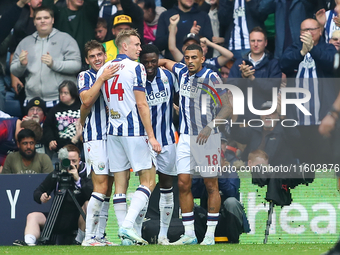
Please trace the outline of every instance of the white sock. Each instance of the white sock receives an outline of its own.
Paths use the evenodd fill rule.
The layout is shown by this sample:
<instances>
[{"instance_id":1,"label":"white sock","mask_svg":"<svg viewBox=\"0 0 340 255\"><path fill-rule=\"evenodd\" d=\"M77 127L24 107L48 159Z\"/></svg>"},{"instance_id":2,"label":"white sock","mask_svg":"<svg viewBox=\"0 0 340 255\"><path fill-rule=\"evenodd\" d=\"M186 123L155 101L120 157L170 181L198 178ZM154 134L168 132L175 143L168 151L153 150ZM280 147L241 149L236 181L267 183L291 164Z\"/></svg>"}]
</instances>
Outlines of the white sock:
<instances>
[{"instance_id":1,"label":"white sock","mask_svg":"<svg viewBox=\"0 0 340 255\"><path fill-rule=\"evenodd\" d=\"M102 204L102 205L99 218L99 223L97 228L96 237L100 238L104 237L104 235L107 223L108 217L108 213L110 202L110 197L105 197L104 201Z\"/></svg>"},{"instance_id":2,"label":"white sock","mask_svg":"<svg viewBox=\"0 0 340 255\"><path fill-rule=\"evenodd\" d=\"M219 214L220 213L209 213L208 211L207 218L207 230L205 236L208 237L214 237L215 233L215 230L218 222Z\"/></svg>"},{"instance_id":3,"label":"white sock","mask_svg":"<svg viewBox=\"0 0 340 255\"><path fill-rule=\"evenodd\" d=\"M24 241L29 245L35 245L36 241L36 237L34 235L30 234L26 234L24 237Z\"/></svg>"},{"instance_id":4,"label":"white sock","mask_svg":"<svg viewBox=\"0 0 340 255\"><path fill-rule=\"evenodd\" d=\"M78 229L77 235L75 239L75 240L80 243L82 243L82 242L85 237L85 232L83 231L79 228Z\"/></svg>"},{"instance_id":5,"label":"white sock","mask_svg":"<svg viewBox=\"0 0 340 255\"><path fill-rule=\"evenodd\" d=\"M170 189L166 189L160 188L160 198L159 202L160 216L160 231L158 237L162 237L163 236L167 237L167 234L172 216L173 212L174 203L173 198L173 188L171 187Z\"/></svg>"},{"instance_id":6,"label":"white sock","mask_svg":"<svg viewBox=\"0 0 340 255\"><path fill-rule=\"evenodd\" d=\"M140 212L144 207L148 201L151 194L151 192L146 186L140 185L139 186L133 196L131 202L130 206L124 221L122 225L125 228L133 228L133 226L137 217Z\"/></svg>"},{"instance_id":7,"label":"white sock","mask_svg":"<svg viewBox=\"0 0 340 255\"><path fill-rule=\"evenodd\" d=\"M148 205L148 201L138 215L135 221L134 228L140 237L141 235L142 237L142 227L145 216L147 212Z\"/></svg>"},{"instance_id":8,"label":"white sock","mask_svg":"<svg viewBox=\"0 0 340 255\"><path fill-rule=\"evenodd\" d=\"M126 195L121 193L122 194L115 194L113 198L113 205L114 209L118 224L119 227L121 227L126 216L127 209L126 204Z\"/></svg>"},{"instance_id":9,"label":"white sock","mask_svg":"<svg viewBox=\"0 0 340 255\"><path fill-rule=\"evenodd\" d=\"M185 235L192 237L196 236L195 235L194 226L194 215L193 210L192 212L186 213L182 213L182 220L185 230Z\"/></svg>"},{"instance_id":10,"label":"white sock","mask_svg":"<svg viewBox=\"0 0 340 255\"><path fill-rule=\"evenodd\" d=\"M105 197L105 195L97 192L92 192L91 197L88 204L86 217L86 221L85 240L88 240L94 237L95 237L96 233L97 225L99 221L99 217L101 208Z\"/></svg>"}]
</instances>

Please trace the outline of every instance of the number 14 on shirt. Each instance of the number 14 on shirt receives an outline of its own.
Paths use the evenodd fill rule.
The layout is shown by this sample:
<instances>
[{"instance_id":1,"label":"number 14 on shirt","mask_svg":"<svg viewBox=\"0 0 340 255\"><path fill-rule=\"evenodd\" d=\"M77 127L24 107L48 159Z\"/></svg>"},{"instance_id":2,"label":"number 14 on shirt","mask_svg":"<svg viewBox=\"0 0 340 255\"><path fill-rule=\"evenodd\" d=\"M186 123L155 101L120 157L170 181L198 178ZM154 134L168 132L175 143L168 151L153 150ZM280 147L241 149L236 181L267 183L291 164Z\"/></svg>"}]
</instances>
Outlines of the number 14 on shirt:
<instances>
[{"instance_id":1,"label":"number 14 on shirt","mask_svg":"<svg viewBox=\"0 0 340 255\"><path fill-rule=\"evenodd\" d=\"M110 102L110 95L115 94L119 95L118 96L118 101L123 101L123 98L124 90L122 87L122 83L119 83L117 84L119 77L119 75L117 75L112 78L112 81L110 89L109 87L109 82L107 81L105 81L105 92L108 102ZM118 85L118 88L116 88L116 85Z\"/></svg>"}]
</instances>

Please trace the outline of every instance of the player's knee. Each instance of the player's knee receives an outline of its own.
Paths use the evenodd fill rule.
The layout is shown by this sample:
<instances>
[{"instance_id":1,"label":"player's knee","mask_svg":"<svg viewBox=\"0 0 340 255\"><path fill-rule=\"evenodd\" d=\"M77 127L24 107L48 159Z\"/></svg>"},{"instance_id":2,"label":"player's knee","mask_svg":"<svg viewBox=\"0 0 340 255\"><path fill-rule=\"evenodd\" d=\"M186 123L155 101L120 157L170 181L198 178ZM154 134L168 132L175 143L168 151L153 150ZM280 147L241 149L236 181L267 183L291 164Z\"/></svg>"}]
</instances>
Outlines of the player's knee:
<instances>
[{"instance_id":1,"label":"player's knee","mask_svg":"<svg viewBox=\"0 0 340 255\"><path fill-rule=\"evenodd\" d=\"M178 186L179 190L181 193L188 192L189 192L191 188L191 184L190 180L188 181L189 180L179 178L178 181Z\"/></svg>"}]
</instances>

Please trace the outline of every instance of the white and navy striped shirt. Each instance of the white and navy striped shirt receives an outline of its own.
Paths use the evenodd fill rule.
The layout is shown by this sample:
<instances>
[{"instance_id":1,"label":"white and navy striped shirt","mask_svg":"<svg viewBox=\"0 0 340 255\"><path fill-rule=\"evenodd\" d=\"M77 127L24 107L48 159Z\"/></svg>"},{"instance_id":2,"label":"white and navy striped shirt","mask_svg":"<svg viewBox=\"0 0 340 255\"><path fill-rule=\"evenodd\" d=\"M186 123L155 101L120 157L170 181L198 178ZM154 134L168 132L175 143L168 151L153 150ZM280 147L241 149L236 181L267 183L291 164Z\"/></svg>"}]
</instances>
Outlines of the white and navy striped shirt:
<instances>
[{"instance_id":1,"label":"white and navy striped shirt","mask_svg":"<svg viewBox=\"0 0 340 255\"><path fill-rule=\"evenodd\" d=\"M176 63L173 68L173 70L178 80L180 87L180 128L180 134L198 135L203 128L215 118L216 114L216 110L218 106L219 96L225 92L225 90L217 89L215 88L215 84L222 84L222 82L218 75L210 69L204 67L197 73L195 75L189 76L188 68L183 63ZM217 128L212 129L212 134L213 134L218 132Z\"/></svg>"},{"instance_id":2,"label":"white and navy striped shirt","mask_svg":"<svg viewBox=\"0 0 340 255\"><path fill-rule=\"evenodd\" d=\"M327 41L327 44L332 37L332 33L336 30L340 30L340 27L336 26L336 25L333 19L337 14L334 10L330 10L326 12L326 22L324 26L325 30L326 43Z\"/></svg>"},{"instance_id":3,"label":"white and navy striped shirt","mask_svg":"<svg viewBox=\"0 0 340 255\"><path fill-rule=\"evenodd\" d=\"M316 125L320 124L319 114L320 108L320 103L318 87L319 87L318 82L315 62L310 53L307 53L304 58L304 59L299 65L297 74L295 82L297 88L303 88L309 90L311 94L311 99L307 102L302 105L313 115L304 115L302 111L297 108L298 124L304 126L312 125ZM303 98L306 96L302 93L296 93L297 98Z\"/></svg>"},{"instance_id":4,"label":"white and navy striped shirt","mask_svg":"<svg viewBox=\"0 0 340 255\"><path fill-rule=\"evenodd\" d=\"M105 103L101 93L94 105L92 107L90 112L85 121L85 124L83 130L83 140L84 142L100 140L106 140L107 118ZM88 90L92 87L96 80L96 73L93 69L89 69L89 70L81 72L78 76L78 86L79 94L84 91Z\"/></svg>"},{"instance_id":5,"label":"white and navy striped shirt","mask_svg":"<svg viewBox=\"0 0 340 255\"><path fill-rule=\"evenodd\" d=\"M119 54L116 59L108 62L97 72L99 76L107 66L118 63L119 69L114 77L104 83L102 90L105 101L109 109L108 135L123 136L145 136L146 134L145 130L139 115L134 94L134 90L145 92L146 80L146 74L144 66L137 62L131 60L124 54Z\"/></svg>"},{"instance_id":6,"label":"white and navy striped shirt","mask_svg":"<svg viewBox=\"0 0 340 255\"><path fill-rule=\"evenodd\" d=\"M245 7L245 0L235 0L234 5L234 14L233 12L234 27L232 31L231 30L231 34L229 42L229 50L241 50L250 49L249 40L249 33L247 25Z\"/></svg>"},{"instance_id":7,"label":"white and navy striped shirt","mask_svg":"<svg viewBox=\"0 0 340 255\"><path fill-rule=\"evenodd\" d=\"M151 120L152 125L156 140L163 146L173 144L175 143L175 138L172 126L173 99L174 93L179 91L177 80L174 75L174 74L169 71L158 68L156 76L152 82L146 80L146 97L150 108Z\"/></svg>"}]
</instances>

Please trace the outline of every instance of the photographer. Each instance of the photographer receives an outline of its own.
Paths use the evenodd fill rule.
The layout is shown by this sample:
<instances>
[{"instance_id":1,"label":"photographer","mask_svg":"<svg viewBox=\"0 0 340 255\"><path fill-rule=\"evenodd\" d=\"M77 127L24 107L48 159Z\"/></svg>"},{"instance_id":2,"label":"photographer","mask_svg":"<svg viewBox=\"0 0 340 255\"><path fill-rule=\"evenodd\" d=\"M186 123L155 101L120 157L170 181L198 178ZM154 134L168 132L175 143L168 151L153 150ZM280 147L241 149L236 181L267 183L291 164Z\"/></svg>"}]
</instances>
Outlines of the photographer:
<instances>
[{"instance_id":1,"label":"photographer","mask_svg":"<svg viewBox=\"0 0 340 255\"><path fill-rule=\"evenodd\" d=\"M90 197L93 189L91 180L87 178L86 173L85 165L80 162L80 150L74 145L67 145L63 147L68 151L68 158L70 161L70 165L67 169L68 173L72 174L72 179L70 180L74 183L73 192L81 207ZM61 206L53 231L54 234L62 234L66 236L72 236L80 223L83 232L85 229L85 223L80 214L70 195L66 194L65 198ZM32 212L27 217L24 237L24 241L16 240L13 244L18 246L35 245L38 238L40 237L41 231L46 221L48 213ZM56 192L61 186L57 178L53 177L58 175L57 171L52 171L34 192L34 199L38 204L48 202L51 198L50 194L52 191ZM74 243L74 240L65 240L65 244ZM61 160L65 157L59 157ZM82 240L77 239L80 243Z\"/></svg>"}]
</instances>

